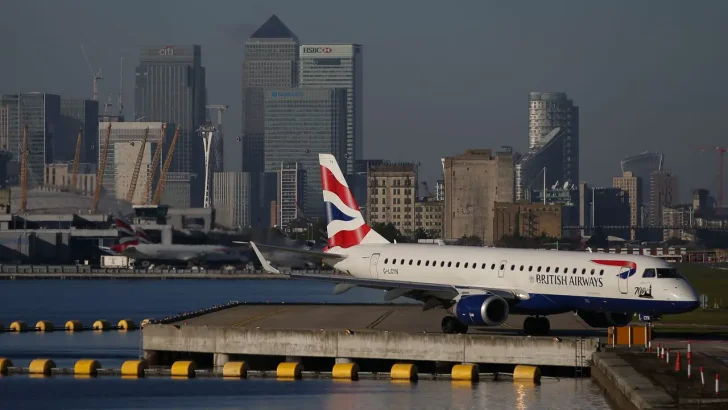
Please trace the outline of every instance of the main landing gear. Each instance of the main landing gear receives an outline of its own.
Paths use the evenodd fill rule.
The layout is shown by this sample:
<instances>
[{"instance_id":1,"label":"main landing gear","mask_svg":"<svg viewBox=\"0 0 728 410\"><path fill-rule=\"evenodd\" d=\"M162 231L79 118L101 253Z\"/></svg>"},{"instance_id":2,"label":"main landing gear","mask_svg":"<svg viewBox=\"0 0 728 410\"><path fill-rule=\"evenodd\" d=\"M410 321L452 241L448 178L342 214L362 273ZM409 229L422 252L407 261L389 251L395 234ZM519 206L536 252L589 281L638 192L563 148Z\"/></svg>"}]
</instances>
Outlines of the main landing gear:
<instances>
[{"instance_id":1,"label":"main landing gear","mask_svg":"<svg viewBox=\"0 0 728 410\"><path fill-rule=\"evenodd\" d=\"M442 332L448 334L456 334L454 333L463 334L468 332L468 326L463 324L453 316L446 316L442 319L441 326Z\"/></svg>"},{"instance_id":2,"label":"main landing gear","mask_svg":"<svg viewBox=\"0 0 728 410\"><path fill-rule=\"evenodd\" d=\"M548 334L550 330L550 324L549 320L545 317L528 317L524 320L523 329L525 334L531 336L543 336Z\"/></svg>"}]
</instances>

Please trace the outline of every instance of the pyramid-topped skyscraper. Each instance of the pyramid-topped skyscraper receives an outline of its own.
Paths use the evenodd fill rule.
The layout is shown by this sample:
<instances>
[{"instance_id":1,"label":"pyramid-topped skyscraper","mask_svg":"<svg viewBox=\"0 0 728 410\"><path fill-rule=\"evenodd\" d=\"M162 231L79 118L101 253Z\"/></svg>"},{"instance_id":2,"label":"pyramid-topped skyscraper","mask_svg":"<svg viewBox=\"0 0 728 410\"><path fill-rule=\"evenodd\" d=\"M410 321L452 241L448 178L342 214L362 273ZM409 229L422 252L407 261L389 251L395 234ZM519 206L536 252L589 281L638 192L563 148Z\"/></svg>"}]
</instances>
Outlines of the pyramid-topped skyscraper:
<instances>
[{"instance_id":1,"label":"pyramid-topped skyscraper","mask_svg":"<svg viewBox=\"0 0 728 410\"><path fill-rule=\"evenodd\" d=\"M265 207L266 199L261 197L265 190L257 186L264 169L264 139L265 131L264 96L266 88L289 88L298 86L297 76L298 70L298 38L276 15L272 15L264 24L257 29L245 43L245 53L242 72L242 170L250 173L251 183L251 198L255 199L251 205L251 221L254 226L259 223L267 225L268 220L265 216Z\"/></svg>"}]
</instances>

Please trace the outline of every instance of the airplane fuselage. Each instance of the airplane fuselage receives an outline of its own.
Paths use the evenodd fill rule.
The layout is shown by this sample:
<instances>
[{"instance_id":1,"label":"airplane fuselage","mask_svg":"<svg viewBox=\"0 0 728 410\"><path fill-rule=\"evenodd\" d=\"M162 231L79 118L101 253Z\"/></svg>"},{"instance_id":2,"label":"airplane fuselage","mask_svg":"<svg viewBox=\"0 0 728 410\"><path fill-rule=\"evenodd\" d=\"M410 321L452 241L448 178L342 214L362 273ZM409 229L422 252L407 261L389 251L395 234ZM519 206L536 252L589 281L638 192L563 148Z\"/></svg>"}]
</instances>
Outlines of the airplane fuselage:
<instances>
[{"instance_id":1,"label":"airplane fuselage","mask_svg":"<svg viewBox=\"0 0 728 410\"><path fill-rule=\"evenodd\" d=\"M154 260L177 261L181 262L186 261L203 260L206 262L242 262L247 260L247 255L240 250L218 245L190 245L174 244L170 245L154 244L140 244L130 246L124 249L120 254L139 260Z\"/></svg>"},{"instance_id":2,"label":"airplane fuselage","mask_svg":"<svg viewBox=\"0 0 728 410\"><path fill-rule=\"evenodd\" d=\"M347 259L331 262L335 269L359 278L451 285L463 289L469 288L518 289L529 295L527 299L517 300L510 309L512 314L545 315L579 310L597 312L681 313L693 310L698 306L698 298L694 289L677 271L675 267L660 259L646 256L559 251L445 246L421 244L362 244L345 249L335 248L330 252L348 254Z\"/></svg>"}]
</instances>

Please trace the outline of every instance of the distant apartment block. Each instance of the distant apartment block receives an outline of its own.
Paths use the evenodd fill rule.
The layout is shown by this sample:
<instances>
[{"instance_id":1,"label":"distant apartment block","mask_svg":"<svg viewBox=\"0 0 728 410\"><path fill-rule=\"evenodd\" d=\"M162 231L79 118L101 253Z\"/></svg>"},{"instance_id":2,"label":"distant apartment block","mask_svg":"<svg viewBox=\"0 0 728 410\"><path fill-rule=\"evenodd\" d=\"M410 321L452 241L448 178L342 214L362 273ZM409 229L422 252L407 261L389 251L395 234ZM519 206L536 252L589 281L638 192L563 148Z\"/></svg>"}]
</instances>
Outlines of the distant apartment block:
<instances>
[{"instance_id":1,"label":"distant apartment block","mask_svg":"<svg viewBox=\"0 0 728 410\"><path fill-rule=\"evenodd\" d=\"M434 238L441 239L442 237L442 225L444 206L444 202L425 198L425 200L419 200L415 202L415 230L421 229Z\"/></svg>"},{"instance_id":2,"label":"distant apartment block","mask_svg":"<svg viewBox=\"0 0 728 410\"><path fill-rule=\"evenodd\" d=\"M216 220L217 224L227 229L240 229L249 227L251 222L250 207L251 203L250 190L250 174L242 172L215 172L213 178L213 203L215 204Z\"/></svg>"},{"instance_id":3,"label":"distant apartment block","mask_svg":"<svg viewBox=\"0 0 728 410\"><path fill-rule=\"evenodd\" d=\"M54 187L70 189L86 195L92 195L95 189L97 173L97 168L96 164L80 163L75 188L73 186L73 164L66 162L60 163L48 164L45 166L44 185L47 187Z\"/></svg>"},{"instance_id":4,"label":"distant apartment block","mask_svg":"<svg viewBox=\"0 0 728 410\"><path fill-rule=\"evenodd\" d=\"M663 240L667 240L675 238L685 240L690 240L694 239L689 230L693 224L693 210L687 206L678 206L674 207L664 207L662 215L662 226L671 229L663 229Z\"/></svg>"},{"instance_id":5,"label":"distant apartment block","mask_svg":"<svg viewBox=\"0 0 728 410\"><path fill-rule=\"evenodd\" d=\"M493 243L497 243L501 239L506 236L510 236L519 235L523 237L530 238L538 237L544 235L560 239L562 236L562 204L549 204L545 205L536 203L532 204L526 202L508 203L497 202L494 204L493 227Z\"/></svg>"},{"instance_id":6,"label":"distant apartment block","mask_svg":"<svg viewBox=\"0 0 728 410\"><path fill-rule=\"evenodd\" d=\"M494 153L489 149L467 150L464 154L444 159L445 202L444 217L444 238L460 238L464 236L478 236L487 244L493 244L493 226L494 204L498 202L507 202L512 203L514 199L514 166L512 153Z\"/></svg>"},{"instance_id":7,"label":"distant apartment block","mask_svg":"<svg viewBox=\"0 0 728 410\"><path fill-rule=\"evenodd\" d=\"M8 150L8 106L0 106L0 151Z\"/></svg>"},{"instance_id":8,"label":"distant apartment block","mask_svg":"<svg viewBox=\"0 0 728 410\"><path fill-rule=\"evenodd\" d=\"M657 226L661 225L663 218L663 208L667 207L671 207L679 204L678 177L669 171L655 171L651 173L650 186L650 211L649 213L651 226Z\"/></svg>"},{"instance_id":9,"label":"distant apartment block","mask_svg":"<svg viewBox=\"0 0 728 410\"><path fill-rule=\"evenodd\" d=\"M652 173L663 169L664 159L664 154L646 151L626 158L620 162L622 172L632 172L632 175L640 179L639 183L641 196L638 203L639 222L641 226L647 226L649 222L650 181Z\"/></svg>"},{"instance_id":10,"label":"distant apartment block","mask_svg":"<svg viewBox=\"0 0 728 410\"><path fill-rule=\"evenodd\" d=\"M278 177L278 195L275 212L277 216L275 224L284 229L288 227L291 222L300 216L300 212L305 206L304 201L306 197L306 172L301 168L297 162L285 162L281 164Z\"/></svg>"},{"instance_id":11,"label":"distant apartment block","mask_svg":"<svg viewBox=\"0 0 728 410\"><path fill-rule=\"evenodd\" d=\"M530 92L529 97L529 155L538 152L549 142L548 136L556 137L552 134L557 127L563 135L554 142L562 148L561 157L561 163L558 167L558 173L551 172L554 176L556 181L563 183L577 184L579 179L579 108L564 92Z\"/></svg>"},{"instance_id":12,"label":"distant apartment block","mask_svg":"<svg viewBox=\"0 0 728 410\"><path fill-rule=\"evenodd\" d=\"M642 202L641 179L633 174L631 171L625 171L621 177L613 177L613 188L621 189L627 192L629 196L630 216L630 224L633 228L630 231L630 240L636 240L636 227L641 225L640 213L640 209Z\"/></svg>"},{"instance_id":13,"label":"distant apartment block","mask_svg":"<svg viewBox=\"0 0 728 410\"><path fill-rule=\"evenodd\" d=\"M415 205L417 193L417 187L418 167L416 163L384 163L370 166L367 177L367 201L369 209L367 222L371 225L377 223L391 223L401 232L406 235L413 233L416 228L415 217Z\"/></svg>"}]
</instances>

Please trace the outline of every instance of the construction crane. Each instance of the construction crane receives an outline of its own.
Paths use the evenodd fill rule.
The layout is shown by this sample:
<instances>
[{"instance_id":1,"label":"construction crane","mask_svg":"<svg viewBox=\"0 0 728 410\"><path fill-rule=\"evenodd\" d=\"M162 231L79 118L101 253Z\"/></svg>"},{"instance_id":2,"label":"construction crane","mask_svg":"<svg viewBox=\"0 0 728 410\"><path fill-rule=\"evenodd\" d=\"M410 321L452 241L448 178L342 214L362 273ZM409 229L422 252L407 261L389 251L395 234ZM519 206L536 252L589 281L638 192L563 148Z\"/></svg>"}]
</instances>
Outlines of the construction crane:
<instances>
[{"instance_id":1,"label":"construction crane","mask_svg":"<svg viewBox=\"0 0 728 410\"><path fill-rule=\"evenodd\" d=\"M81 45L82 52L85 60L86 61L93 79L93 100L98 102L98 80L102 80L102 71L100 67L96 73L95 73L86 54L85 50L83 45Z\"/></svg>"},{"instance_id":2,"label":"construction crane","mask_svg":"<svg viewBox=\"0 0 728 410\"><path fill-rule=\"evenodd\" d=\"M142 141L139 153L136 160L135 166L129 188L126 198L126 201L131 203L134 195L139 175L144 152L148 137L149 131L149 127L147 127Z\"/></svg>"},{"instance_id":3,"label":"construction crane","mask_svg":"<svg viewBox=\"0 0 728 410\"><path fill-rule=\"evenodd\" d=\"M161 195L164 189L166 181L167 172L171 164L171 162L175 148L175 147L179 134L180 129L178 125L168 151L167 157L165 159L164 165L160 175L160 179L157 185L154 196L153 204L158 206L161 200Z\"/></svg>"},{"instance_id":4,"label":"construction crane","mask_svg":"<svg viewBox=\"0 0 728 410\"><path fill-rule=\"evenodd\" d=\"M82 142L82 128L79 128L76 147L75 152L72 171L71 187L72 191L77 189L77 185L79 169L80 157Z\"/></svg>"},{"instance_id":5,"label":"construction crane","mask_svg":"<svg viewBox=\"0 0 728 410\"><path fill-rule=\"evenodd\" d=\"M167 124L165 123L162 127L161 132L152 162L150 171L148 175L145 188L144 199L146 205L150 200L150 195L156 171L160 160L163 147L164 136L166 135Z\"/></svg>"},{"instance_id":6,"label":"construction crane","mask_svg":"<svg viewBox=\"0 0 728 410\"><path fill-rule=\"evenodd\" d=\"M718 153L718 184L717 207L716 211L719 215L722 211L723 205L723 185L724 163L724 154L728 152L728 148L719 146L705 146L701 147L698 147L699 150L704 151L714 151Z\"/></svg>"},{"instance_id":7,"label":"construction crane","mask_svg":"<svg viewBox=\"0 0 728 410\"><path fill-rule=\"evenodd\" d=\"M27 135L28 131L28 126L27 123L24 127L22 146L21 159L21 167L20 171L21 187L21 212L25 212L27 207L28 191L27 183L28 161L28 147L27 145L28 139Z\"/></svg>"},{"instance_id":8,"label":"construction crane","mask_svg":"<svg viewBox=\"0 0 728 410\"><path fill-rule=\"evenodd\" d=\"M101 190L104 176L104 172L106 163L111 133L112 124L110 122L107 128L106 135L101 155L99 167L97 171L96 182L91 210L91 213L95 213L97 209L98 203L100 199Z\"/></svg>"}]
</instances>

